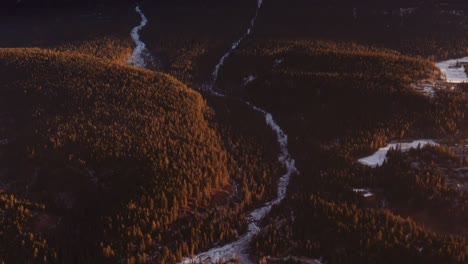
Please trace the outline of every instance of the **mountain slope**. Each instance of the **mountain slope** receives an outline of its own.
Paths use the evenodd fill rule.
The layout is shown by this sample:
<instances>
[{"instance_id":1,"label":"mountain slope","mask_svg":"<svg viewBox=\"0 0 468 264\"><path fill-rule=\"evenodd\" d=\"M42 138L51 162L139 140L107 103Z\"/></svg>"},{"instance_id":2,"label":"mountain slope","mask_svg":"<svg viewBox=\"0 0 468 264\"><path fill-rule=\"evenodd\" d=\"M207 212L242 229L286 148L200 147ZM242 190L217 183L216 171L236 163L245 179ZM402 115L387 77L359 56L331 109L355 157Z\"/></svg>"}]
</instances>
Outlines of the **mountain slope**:
<instances>
[{"instance_id":1,"label":"mountain slope","mask_svg":"<svg viewBox=\"0 0 468 264\"><path fill-rule=\"evenodd\" d=\"M201 96L170 76L119 65L89 56L33 49L0 49L0 58L2 82L0 86L3 101L2 116L8 116L14 123L1 122L2 130L9 137L2 163L8 170L9 191L33 200L47 202L49 210L44 213L49 216L58 216L61 220L54 229L51 223L46 235L53 238L59 261L67 261L78 255L82 258L96 255L99 247L97 239L118 241L125 232L105 224L125 218L125 226L145 229L155 222L166 224L177 220L180 207L196 201L198 206L203 206L210 201L212 189L225 186L229 179L226 166L226 158L218 135L209 125L211 113ZM79 238L68 238L66 234L73 234L77 228L81 230ZM106 233L96 232L93 225L106 226ZM33 252L23 253L30 260L37 254ZM15 256L9 251L10 255L0 257L9 262L8 256Z\"/></svg>"}]
</instances>

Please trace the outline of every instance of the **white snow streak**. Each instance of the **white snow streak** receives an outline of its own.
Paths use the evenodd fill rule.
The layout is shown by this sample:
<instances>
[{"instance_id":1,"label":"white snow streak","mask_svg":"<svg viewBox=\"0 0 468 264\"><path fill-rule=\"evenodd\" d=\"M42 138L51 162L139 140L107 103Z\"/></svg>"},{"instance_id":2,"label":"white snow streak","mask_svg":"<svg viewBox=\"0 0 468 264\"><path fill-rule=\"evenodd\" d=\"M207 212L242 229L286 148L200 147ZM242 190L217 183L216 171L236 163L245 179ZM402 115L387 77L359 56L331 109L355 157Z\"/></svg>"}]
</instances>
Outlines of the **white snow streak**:
<instances>
[{"instance_id":1,"label":"white snow streak","mask_svg":"<svg viewBox=\"0 0 468 264\"><path fill-rule=\"evenodd\" d=\"M355 188L354 187L353 192L360 194L364 197L366 198L370 197L374 195L369 189L363 189Z\"/></svg>"},{"instance_id":2,"label":"white snow streak","mask_svg":"<svg viewBox=\"0 0 468 264\"><path fill-rule=\"evenodd\" d=\"M256 80L257 78L256 76L252 75L249 76L243 79L243 86L245 86L250 83Z\"/></svg>"},{"instance_id":3,"label":"white snow streak","mask_svg":"<svg viewBox=\"0 0 468 264\"><path fill-rule=\"evenodd\" d=\"M468 64L468 57L463 57L463 58L444 61L435 64L440 69L442 73L445 77L447 82L452 83L457 83L468 82L468 77L465 71L465 67L464 64Z\"/></svg>"},{"instance_id":4,"label":"white snow streak","mask_svg":"<svg viewBox=\"0 0 468 264\"><path fill-rule=\"evenodd\" d=\"M141 10L139 5L135 9L135 10L141 17L141 21L140 25L132 29L131 34L131 36L136 45L136 46L131 57L128 62L130 64L136 67L142 68L146 68L145 56L149 56L149 52L146 47L145 43L141 41L140 37L140 33L142 29L147 25L148 20Z\"/></svg>"},{"instance_id":5,"label":"white snow streak","mask_svg":"<svg viewBox=\"0 0 468 264\"><path fill-rule=\"evenodd\" d=\"M373 167L381 166L386 159L387 154L390 149L399 149L402 151L406 151L420 147L423 147L427 145L436 146L438 144L432 140L416 140L409 143L393 143L389 144L385 147L380 149L372 155L358 160L361 164Z\"/></svg>"}]
</instances>

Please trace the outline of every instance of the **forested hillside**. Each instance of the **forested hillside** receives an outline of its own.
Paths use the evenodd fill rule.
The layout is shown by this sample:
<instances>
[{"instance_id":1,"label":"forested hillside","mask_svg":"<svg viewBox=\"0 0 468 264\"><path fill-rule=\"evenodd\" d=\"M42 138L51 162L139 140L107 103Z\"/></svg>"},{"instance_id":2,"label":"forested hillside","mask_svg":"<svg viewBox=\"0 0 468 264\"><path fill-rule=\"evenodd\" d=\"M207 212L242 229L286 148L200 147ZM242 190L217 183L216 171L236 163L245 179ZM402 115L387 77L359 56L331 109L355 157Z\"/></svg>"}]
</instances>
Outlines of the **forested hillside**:
<instances>
[{"instance_id":1,"label":"forested hillside","mask_svg":"<svg viewBox=\"0 0 468 264\"><path fill-rule=\"evenodd\" d=\"M57 260L61 262L73 257L88 258L92 248L99 245L99 240L121 241L117 234L123 235L127 232L117 230L110 225L113 221L125 220L130 231L132 222L140 226L141 212L148 217L143 228L170 223L184 216L178 215L180 206L194 209L193 202L202 207L210 202L212 190L226 186L229 182L225 153L218 135L210 126L208 122L212 114L200 96L169 76L120 66L83 55L75 55L35 49L1 49L0 55L2 82L2 93L10 106L9 113L14 120L16 136L8 146L9 159L17 165L10 173L12 184L11 192L21 194L26 192L26 198L47 202L46 215L63 217L61 223L53 230L65 229L59 233L46 234L54 242L46 249L55 252ZM18 255L33 261L38 255L33 247L26 255L16 251L9 251L5 261L10 262ZM76 227L82 230L78 241L66 237L76 232ZM32 228L19 222L18 235ZM12 203L10 208L22 211L23 206ZM94 231L94 225L103 226L103 233ZM22 244L22 237L16 237L14 243ZM1 225L5 232L11 230L5 225Z\"/></svg>"}]
</instances>

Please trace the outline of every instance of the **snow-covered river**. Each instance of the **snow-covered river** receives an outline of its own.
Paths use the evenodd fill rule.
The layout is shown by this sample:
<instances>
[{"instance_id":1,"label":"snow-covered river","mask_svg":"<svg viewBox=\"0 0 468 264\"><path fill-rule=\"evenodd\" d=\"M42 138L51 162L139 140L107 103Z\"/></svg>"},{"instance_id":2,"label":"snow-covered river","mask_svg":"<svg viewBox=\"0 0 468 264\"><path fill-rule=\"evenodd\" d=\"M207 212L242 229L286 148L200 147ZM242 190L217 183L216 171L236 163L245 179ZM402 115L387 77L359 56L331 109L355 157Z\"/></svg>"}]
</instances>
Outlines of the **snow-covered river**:
<instances>
[{"instance_id":1,"label":"snow-covered river","mask_svg":"<svg viewBox=\"0 0 468 264\"><path fill-rule=\"evenodd\" d=\"M271 210L273 205L279 204L285 197L291 176L298 171L295 165L295 161L291 156L288 149L288 137L274 119L270 113L247 102L245 103L264 116L265 123L274 131L280 148L279 160L287 171L279 179L277 187L277 197L271 201L267 202L261 207L254 210L248 215L248 231L239 238L238 240L220 247L214 248L200 254L183 259L181 263L218 263L224 259L229 259L235 256L242 263L252 263L248 253L250 243L253 237L261 231L259 223ZM138 67L145 68L147 64L144 58L149 54L144 43L140 39L140 30L149 22L139 6L135 10L141 17L141 21L140 25L134 28L131 33L131 36L134 41L136 46L129 63ZM251 34L264 0L257 0L257 9L255 15L251 21L250 26L244 34L236 41L232 45L228 52L223 55L213 71L212 78L212 83L208 87L208 92L216 96L225 97L225 95L215 91L214 87L218 78L218 75L226 60L230 56L233 51L237 49L242 41ZM321 263L317 261L314 263Z\"/></svg>"},{"instance_id":2,"label":"snow-covered river","mask_svg":"<svg viewBox=\"0 0 468 264\"><path fill-rule=\"evenodd\" d=\"M271 113L259 108L248 102L244 102L250 107L264 116L266 124L274 131L280 148L279 160L286 169L286 173L280 177L277 188L277 197L273 200L266 203L261 207L256 209L249 214L248 221L248 231L238 240L220 247L213 248L196 256L185 258L181 263L185 264L194 263L218 263L224 259L229 259L235 256L240 263L253 263L247 252L252 238L261 231L260 222L271 210L273 205L279 204L285 197L291 175L298 172L295 165L295 161L291 156L288 149L288 137L274 119ZM214 95L222 97L227 96L214 90L219 73L225 62L233 52L238 48L242 41L251 34L264 0L258 0L256 12L250 23L250 26L244 34L236 41L231 45L231 49L223 55L213 71L211 85L207 91Z\"/></svg>"},{"instance_id":3,"label":"snow-covered river","mask_svg":"<svg viewBox=\"0 0 468 264\"><path fill-rule=\"evenodd\" d=\"M132 29L131 33L131 37L135 44L136 45L134 49L133 53L128 62L130 64L136 67L145 68L147 64L146 61L150 54L146 47L145 43L141 39L140 35L141 31L147 24L148 20L144 14L139 5L134 10L141 16L141 22L139 25Z\"/></svg>"}]
</instances>

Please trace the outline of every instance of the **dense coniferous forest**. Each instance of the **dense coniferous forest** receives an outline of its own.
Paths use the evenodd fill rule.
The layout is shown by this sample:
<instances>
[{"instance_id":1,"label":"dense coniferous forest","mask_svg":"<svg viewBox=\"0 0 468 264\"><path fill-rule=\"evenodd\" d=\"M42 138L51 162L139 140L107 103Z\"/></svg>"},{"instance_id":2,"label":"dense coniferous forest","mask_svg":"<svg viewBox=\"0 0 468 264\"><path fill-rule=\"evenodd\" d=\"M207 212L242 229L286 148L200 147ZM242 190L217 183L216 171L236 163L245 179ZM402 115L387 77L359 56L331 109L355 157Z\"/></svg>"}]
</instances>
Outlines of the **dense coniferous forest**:
<instances>
[{"instance_id":1,"label":"dense coniferous forest","mask_svg":"<svg viewBox=\"0 0 468 264\"><path fill-rule=\"evenodd\" d=\"M468 56L468 7L464 1L368 1L244 0L235 2L210 0L144 1L70 0L6 1L0 10L0 227L0 263L174 263L229 244L247 238L247 249L227 256L193 259L193 263L249 263L281 263L466 263L468 259L468 171L468 91L465 84L447 83L435 62ZM370 167L358 161L390 143L433 138L435 145L404 150L399 147L389 150L382 164ZM146 70L129 65L129 59L136 50L133 31L144 16L148 21L137 33L147 49ZM274 203L284 182L279 178L289 171L292 160L295 166L283 200ZM272 209L258 223L251 211L272 204ZM430 94L414 87L434 88ZM220 70L215 77L212 72L218 65ZM143 13L134 12L137 4Z\"/></svg>"},{"instance_id":2,"label":"dense coniferous forest","mask_svg":"<svg viewBox=\"0 0 468 264\"><path fill-rule=\"evenodd\" d=\"M267 175L276 173L275 146L267 137L257 141L249 128L230 133L235 122L221 121L213 128L213 113L199 95L169 76L138 70L86 54L94 46L92 42L85 48L78 47L66 52L59 52L35 49L2 49L2 76L11 76L1 85L6 100L11 102L9 110L15 124L9 132L20 135L8 147L9 152L17 154L8 158L22 166L22 170L9 172L15 193L30 193L31 197L46 202L51 208L16 200L12 195L4 209L18 210L18 235L25 236L22 225L41 222L41 218L31 217L31 210L40 210L48 227L55 225L46 236L44 249L32 247L24 256L26 260L37 261L47 257L50 261L67 262L77 258L85 262L103 261L102 257L140 259L149 254L158 254L157 261L173 261L181 256L208 247L211 243L228 239L245 227L243 211L254 203L271 195L274 181ZM229 199L233 184L243 186L235 200ZM20 247L14 251L8 250L5 261L14 261L20 251ZM253 146L227 153L225 148L232 148L236 144ZM151 243L163 243L166 247L155 253ZM221 140L215 128L233 136ZM95 234L94 225L101 226L102 233ZM20 173L23 178L14 180L16 173ZM60 216L61 223L50 222ZM215 211L208 210L212 206L221 208ZM22 244L22 239L16 238L15 243ZM202 229L204 236L196 235ZM269 162L257 158L265 157ZM110 58L119 57L112 53Z\"/></svg>"},{"instance_id":3,"label":"dense coniferous forest","mask_svg":"<svg viewBox=\"0 0 468 264\"><path fill-rule=\"evenodd\" d=\"M425 59L408 57L393 51L377 49L355 44L318 41L297 41L293 42L252 40L252 44L236 52L226 64L225 70L219 80L217 87L272 111L292 138L291 145L302 172L294 179L298 182L289 202L294 208L284 209L282 216L251 245L258 249L258 255L281 255L291 251L296 255L319 257L318 252L331 252L325 257L335 263L352 263L370 259L370 255L353 256L351 252L372 252L377 255L371 257L375 262L393 263L397 260L387 257L395 253L385 253L380 250L367 248L377 242L362 241L365 237L381 236L383 232L393 232L391 228L354 231L366 235L360 238L348 233L319 234L314 232L326 232L323 222L338 226L329 228L335 231L343 219L335 215L344 210L349 216L360 217L360 209L340 202L354 200L353 188L364 187L380 190L386 201L396 208L406 207L425 208L436 221L445 222L447 216L466 233L463 226L468 216L466 212L466 193L460 193L446 184L445 179L433 165L420 165L416 168L403 157L397 159L399 151L389 156L389 162L376 170L364 170L355 166L355 160L392 140L416 137L441 137L466 131L467 92L439 92L430 100L410 88L411 83L423 78L437 78L438 71ZM426 263L429 259L436 262L462 262L466 260L466 246L464 239L448 242L436 242L423 248L435 252L417 256L415 249L400 252L401 245L387 244L404 238L393 238L394 234L387 234L382 247L398 251L399 258L412 259L412 263ZM366 221L371 221L368 227L380 226L377 219L382 217L396 225L407 224L401 219L396 218L386 211L382 216L380 206L366 209ZM457 252L451 260L447 253L439 252L439 243L449 246L448 252ZM317 195L320 202L324 197L336 203L316 203ZM289 224L291 214L302 219ZM346 232L361 220L357 220L340 232ZM436 235L434 241L453 241ZM316 228L309 231L306 226L318 222ZM254 80L245 84L246 76L255 76ZM344 237L351 239L340 242L333 239ZM309 203L309 198L313 201L310 207L300 207ZM302 238L305 231L309 232L306 239ZM336 252L340 247L343 252Z\"/></svg>"}]
</instances>

